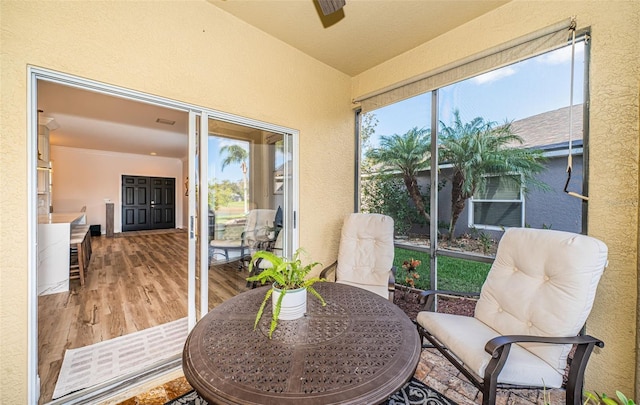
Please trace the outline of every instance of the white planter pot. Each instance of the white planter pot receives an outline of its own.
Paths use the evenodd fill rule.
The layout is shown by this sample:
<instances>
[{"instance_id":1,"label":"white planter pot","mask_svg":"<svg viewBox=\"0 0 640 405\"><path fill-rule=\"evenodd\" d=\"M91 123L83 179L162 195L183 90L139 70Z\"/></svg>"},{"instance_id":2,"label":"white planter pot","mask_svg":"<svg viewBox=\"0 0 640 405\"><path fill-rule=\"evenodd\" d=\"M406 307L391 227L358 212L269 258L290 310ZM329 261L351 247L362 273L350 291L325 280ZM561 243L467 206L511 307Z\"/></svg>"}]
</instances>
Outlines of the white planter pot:
<instances>
[{"instance_id":1,"label":"white planter pot","mask_svg":"<svg viewBox=\"0 0 640 405\"><path fill-rule=\"evenodd\" d=\"M307 291L305 287L293 290L287 290L286 294L284 295L278 319L283 320L292 320L300 318L306 313L307 305ZM275 312L276 304L278 301L282 290L273 287L272 302L272 311Z\"/></svg>"}]
</instances>

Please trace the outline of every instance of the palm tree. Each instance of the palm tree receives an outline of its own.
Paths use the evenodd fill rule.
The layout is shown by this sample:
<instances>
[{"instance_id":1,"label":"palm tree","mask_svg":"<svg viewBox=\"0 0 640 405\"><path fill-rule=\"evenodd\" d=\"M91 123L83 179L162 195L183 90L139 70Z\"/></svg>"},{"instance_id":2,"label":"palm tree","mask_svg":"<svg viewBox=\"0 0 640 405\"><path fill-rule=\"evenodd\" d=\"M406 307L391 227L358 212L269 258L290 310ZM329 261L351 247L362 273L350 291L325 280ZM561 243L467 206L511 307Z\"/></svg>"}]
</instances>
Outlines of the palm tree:
<instances>
[{"instance_id":1,"label":"palm tree","mask_svg":"<svg viewBox=\"0 0 640 405\"><path fill-rule=\"evenodd\" d=\"M451 220L449 226L449 238L453 241L455 226L460 214L464 210L466 201L478 190L482 190L486 183L487 175L521 174L525 184L536 185L544 188L544 184L536 180L534 176L545 168L543 164L544 158L541 151L521 148L514 146L523 142L521 137L512 132L510 121L498 126L495 122L489 122L480 117L475 118L466 124L461 121L459 111L455 109L452 127L441 122L441 146L440 150L441 162L450 164L454 167L451 180L452 185L451 206Z\"/></svg>"},{"instance_id":2,"label":"palm tree","mask_svg":"<svg viewBox=\"0 0 640 405\"><path fill-rule=\"evenodd\" d=\"M233 144L229 145L226 145L220 148L220 155L226 155L222 162L221 168L222 172L226 166L235 163L240 163L243 175L243 191L244 209L245 215L248 211L247 190L247 166L246 162L248 158L248 150L237 144Z\"/></svg>"},{"instance_id":3,"label":"palm tree","mask_svg":"<svg viewBox=\"0 0 640 405\"><path fill-rule=\"evenodd\" d=\"M367 156L373 163L382 165L384 170L400 170L406 188L410 198L414 203L419 213L424 216L427 223L430 223L430 216L427 212L417 180L418 172L429 167L430 163L430 130L414 127L406 133L402 135L395 134L390 136L380 136L380 147L369 150Z\"/></svg>"}]
</instances>

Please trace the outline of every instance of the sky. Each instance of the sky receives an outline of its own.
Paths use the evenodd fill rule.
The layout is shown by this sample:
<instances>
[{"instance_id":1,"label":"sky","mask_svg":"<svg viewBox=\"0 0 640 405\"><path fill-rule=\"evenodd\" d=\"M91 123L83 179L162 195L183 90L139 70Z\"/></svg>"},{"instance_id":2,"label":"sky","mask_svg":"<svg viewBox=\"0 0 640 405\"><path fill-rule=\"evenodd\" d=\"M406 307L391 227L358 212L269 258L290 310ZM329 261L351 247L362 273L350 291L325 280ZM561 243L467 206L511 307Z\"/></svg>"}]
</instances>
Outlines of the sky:
<instances>
[{"instance_id":1,"label":"sky","mask_svg":"<svg viewBox=\"0 0 640 405\"><path fill-rule=\"evenodd\" d=\"M501 123L507 120L518 120L530 116L568 106L571 88L570 83L571 45L566 47L483 74L443 88L439 90L440 112L440 119L449 126L453 110L458 108L464 123L478 116ZM375 133L371 140L373 147L377 146L380 135L403 134L413 127L430 127L431 101L431 93L427 93L372 111L378 120ZM218 152L224 145L239 144L249 151L249 142L211 136L209 140L209 179L214 178L218 181L227 180L234 182L242 180L242 172L239 164L231 164L222 169L221 163L223 158ZM574 104L583 103L584 56L584 42L577 42L575 51Z\"/></svg>"},{"instance_id":2,"label":"sky","mask_svg":"<svg viewBox=\"0 0 640 405\"><path fill-rule=\"evenodd\" d=\"M222 162L225 156L221 156L219 152L221 148L227 145L237 144L249 151L249 142L245 141L234 140L227 138L216 136L209 136L209 140L208 144L209 150L209 160L208 175L209 179L216 179L216 181L228 180L232 182L241 181L243 176L240 164L234 163L228 165L222 170Z\"/></svg>"},{"instance_id":3,"label":"sky","mask_svg":"<svg viewBox=\"0 0 640 405\"><path fill-rule=\"evenodd\" d=\"M235 140L219 136L210 136L208 145L209 151L209 160L208 175L209 179L216 179L216 181L228 180L232 182L242 181L243 176L240 164L234 163L227 165L223 170L222 162L226 155L221 155L219 152L221 148L227 145L239 145L249 152L250 143L246 141ZM280 149L276 147L275 156L275 167L277 168L284 163L284 152ZM247 163L249 172L250 161Z\"/></svg>"},{"instance_id":4,"label":"sky","mask_svg":"<svg viewBox=\"0 0 640 405\"><path fill-rule=\"evenodd\" d=\"M467 122L478 116L490 121L502 122L521 119L530 116L568 106L570 98L570 85L571 45L552 52L492 71L443 88L439 90L440 114L439 119L449 126L454 109L459 109L463 122ZM430 128L431 100L431 93L427 93L372 111L378 120L375 135L372 139L372 145L377 146L377 137L382 135L403 134L413 127ZM583 103L584 58L584 47L582 42L577 42L575 51L574 104Z\"/></svg>"}]
</instances>

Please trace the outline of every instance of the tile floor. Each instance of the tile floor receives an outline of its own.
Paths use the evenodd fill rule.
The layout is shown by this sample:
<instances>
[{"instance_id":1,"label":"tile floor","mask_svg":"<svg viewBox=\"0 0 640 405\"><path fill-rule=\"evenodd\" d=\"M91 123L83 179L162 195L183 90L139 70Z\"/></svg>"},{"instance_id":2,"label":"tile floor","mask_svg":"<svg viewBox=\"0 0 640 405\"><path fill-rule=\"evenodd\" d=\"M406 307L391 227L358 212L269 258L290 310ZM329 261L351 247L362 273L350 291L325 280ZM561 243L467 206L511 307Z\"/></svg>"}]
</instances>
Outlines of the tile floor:
<instances>
[{"instance_id":1,"label":"tile floor","mask_svg":"<svg viewBox=\"0 0 640 405\"><path fill-rule=\"evenodd\" d=\"M162 405L192 390L192 388L187 381L184 376L167 382L148 391L135 396L119 403L116 405Z\"/></svg>"},{"instance_id":2,"label":"tile floor","mask_svg":"<svg viewBox=\"0 0 640 405\"><path fill-rule=\"evenodd\" d=\"M422 381L427 385L440 392L460 405L482 404L482 395L466 378L438 352L434 349L423 349L419 363L414 377ZM545 405L543 390L498 390L496 405ZM565 403L565 391L560 389L546 390L547 403L554 405Z\"/></svg>"}]
</instances>

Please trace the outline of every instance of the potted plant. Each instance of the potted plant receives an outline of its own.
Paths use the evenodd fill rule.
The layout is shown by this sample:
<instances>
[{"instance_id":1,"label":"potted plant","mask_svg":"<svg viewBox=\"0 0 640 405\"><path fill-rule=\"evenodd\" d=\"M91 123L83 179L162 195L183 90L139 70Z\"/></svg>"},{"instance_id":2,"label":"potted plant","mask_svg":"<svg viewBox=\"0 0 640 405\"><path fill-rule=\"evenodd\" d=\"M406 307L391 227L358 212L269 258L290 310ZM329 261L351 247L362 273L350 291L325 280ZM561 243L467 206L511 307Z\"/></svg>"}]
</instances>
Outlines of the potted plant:
<instances>
[{"instance_id":1,"label":"potted plant","mask_svg":"<svg viewBox=\"0 0 640 405\"><path fill-rule=\"evenodd\" d=\"M251 282L257 281L263 284L272 281L272 287L267 292L257 313L254 325L255 330L262 316L267 301L272 297L272 318L269 330L269 339L276 328L279 319L290 320L302 317L306 311L307 291L319 299L324 307L326 303L317 291L312 287L314 283L325 280L318 277L306 278L312 269L321 263L315 262L303 265L299 257L303 250L297 249L291 260L276 255L268 251L259 251L254 254L249 266L250 275L259 260L265 260L271 263L271 266L263 269L257 274L246 279Z\"/></svg>"}]
</instances>

